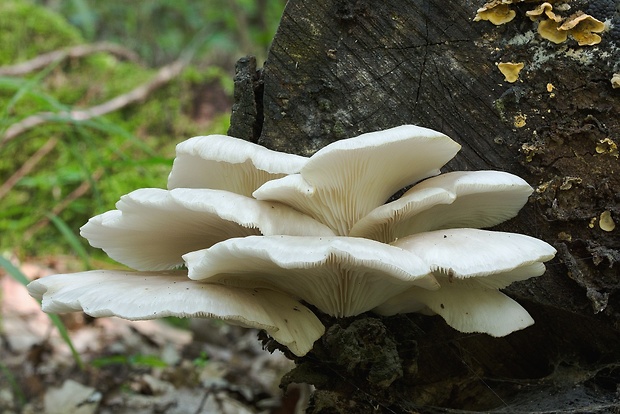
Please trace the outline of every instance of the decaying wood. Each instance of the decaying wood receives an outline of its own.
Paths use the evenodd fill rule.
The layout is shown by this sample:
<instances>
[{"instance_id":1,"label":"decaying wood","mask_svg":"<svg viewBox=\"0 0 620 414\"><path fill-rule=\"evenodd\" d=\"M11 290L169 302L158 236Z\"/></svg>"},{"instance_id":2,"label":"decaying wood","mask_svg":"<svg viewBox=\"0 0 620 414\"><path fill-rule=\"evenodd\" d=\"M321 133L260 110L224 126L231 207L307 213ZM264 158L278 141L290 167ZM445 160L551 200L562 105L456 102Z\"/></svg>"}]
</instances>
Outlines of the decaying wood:
<instances>
[{"instance_id":1,"label":"decaying wood","mask_svg":"<svg viewBox=\"0 0 620 414\"><path fill-rule=\"evenodd\" d=\"M417 124L445 132L464 147L444 170L500 170L515 173L528 181L537 190L519 216L498 229L533 235L555 245L559 252L543 277L512 285L507 291L531 312L537 325L504 338L460 334L446 328L440 319L409 315L398 322L369 320L361 332L380 332L395 339L401 362L407 359L408 351L420 350L415 362L401 363L405 373L388 388L368 382L368 367L344 363L347 349L330 349L330 332L315 345L315 353L302 361L289 381L312 381L319 389L310 412L427 412L424 406L482 409L517 407L526 411L570 409L569 401L582 398L588 412L610 412L616 389L603 387L605 376L620 382L620 247L619 226L610 231L599 222L604 212L620 224L620 180L618 150L620 143L620 89L613 89L610 79L620 68L620 38L618 29L604 32L599 46L579 46L573 40L557 45L539 37L535 22L524 14L533 3L516 4L517 18L501 26L472 20L485 1L391 0L379 3L368 0L289 0L263 71L263 118L249 122L262 127L258 142L270 148L307 155L336 140L403 124ZM620 26L620 17L613 1L570 1L571 12L585 11L615 27ZM496 65L501 62L525 63L516 83L507 82ZM350 321L325 321L344 333L354 322ZM596 397L583 396L592 391Z\"/></svg>"},{"instance_id":2,"label":"decaying wood","mask_svg":"<svg viewBox=\"0 0 620 414\"><path fill-rule=\"evenodd\" d=\"M261 72L257 70L255 57L246 57L239 60L236 65L234 83L234 104L232 108L231 123L228 134L252 142L256 143L260 136L263 115L262 110L262 105L263 83L261 77Z\"/></svg>"}]
</instances>

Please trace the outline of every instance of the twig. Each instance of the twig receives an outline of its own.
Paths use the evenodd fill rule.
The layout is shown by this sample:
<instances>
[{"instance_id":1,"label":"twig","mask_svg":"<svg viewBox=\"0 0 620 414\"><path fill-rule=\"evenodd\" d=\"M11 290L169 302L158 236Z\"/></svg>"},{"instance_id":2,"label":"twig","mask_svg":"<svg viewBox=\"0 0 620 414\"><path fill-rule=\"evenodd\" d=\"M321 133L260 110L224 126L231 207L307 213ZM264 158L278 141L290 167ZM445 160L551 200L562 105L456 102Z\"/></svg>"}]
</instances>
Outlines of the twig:
<instances>
[{"instance_id":1,"label":"twig","mask_svg":"<svg viewBox=\"0 0 620 414\"><path fill-rule=\"evenodd\" d=\"M72 202L80 197L90 190L91 186L91 181L84 181L74 190L69 194L58 204L52 209L51 214L57 216ZM24 234L24 240L28 240L41 229L49 224L50 220L48 217L43 218L27 230ZM92 175L92 181L97 181L102 176L104 171L103 168L98 168Z\"/></svg>"},{"instance_id":2,"label":"twig","mask_svg":"<svg viewBox=\"0 0 620 414\"><path fill-rule=\"evenodd\" d=\"M140 62L140 59L136 53L119 45L104 42L100 43L81 45L66 48L43 54L24 62L15 65L0 67L0 76L21 76L43 68L53 63L69 58L79 58L91 54L99 52L106 52L134 62Z\"/></svg>"},{"instance_id":3,"label":"twig","mask_svg":"<svg viewBox=\"0 0 620 414\"><path fill-rule=\"evenodd\" d=\"M0 147L21 134L37 126L56 120L63 120L69 122L78 122L83 121L115 111L136 102L144 100L148 95L174 78L179 75L188 63L188 59L182 58L169 65L162 67L157 73L153 79L125 94L116 97L102 104L81 110L65 111L56 113L50 112L42 112L25 118L7 128L0 142Z\"/></svg>"},{"instance_id":4,"label":"twig","mask_svg":"<svg viewBox=\"0 0 620 414\"><path fill-rule=\"evenodd\" d=\"M45 157L50 152L51 152L58 142L58 138L52 137L41 147L7 180L0 187L0 199L2 199L15 185L19 180L31 172L39 161Z\"/></svg>"}]
</instances>

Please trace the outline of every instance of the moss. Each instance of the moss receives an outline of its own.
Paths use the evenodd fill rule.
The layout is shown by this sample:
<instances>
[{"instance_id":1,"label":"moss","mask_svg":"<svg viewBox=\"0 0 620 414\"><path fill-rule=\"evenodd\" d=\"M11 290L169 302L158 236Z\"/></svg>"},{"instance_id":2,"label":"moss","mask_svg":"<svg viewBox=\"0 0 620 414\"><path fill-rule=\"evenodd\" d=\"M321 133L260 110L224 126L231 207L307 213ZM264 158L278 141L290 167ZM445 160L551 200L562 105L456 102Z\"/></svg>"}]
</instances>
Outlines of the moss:
<instances>
[{"instance_id":1,"label":"moss","mask_svg":"<svg viewBox=\"0 0 620 414\"><path fill-rule=\"evenodd\" d=\"M46 226L35 232L31 230L75 190L89 182L91 188L80 198L72 201L62 209L60 216L75 232L93 215L112 208L121 195L141 187L164 187L176 143L186 137L211 133L225 133L228 126L228 113L201 121L193 118L192 107L199 90L207 81L216 82L226 91L225 73L221 71L190 68L181 76L155 92L143 103L134 104L101 118L78 124L61 121L42 125L19 136L0 148L0 177L9 177L22 166L52 137L58 138L57 144L26 177L22 178L0 202L0 228L6 229L0 241L0 250L9 249L24 254L66 252L69 248L53 226ZM122 61L107 53L98 53L83 58L64 61L47 73L43 71L24 78L4 78L0 83L0 135L10 126L32 114L90 107L104 102L129 91L151 79L155 71L130 62ZM0 45L29 45L21 50L0 47L2 63L12 64L54 49L82 42L80 36L60 17L23 1L1 0L0 5ZM38 41L41 35L46 41Z\"/></svg>"},{"instance_id":2,"label":"moss","mask_svg":"<svg viewBox=\"0 0 620 414\"><path fill-rule=\"evenodd\" d=\"M36 6L23 0L3 0L0 4L0 65L5 65L32 58L42 53L77 44L84 42L77 29L69 25L64 18L41 7Z\"/></svg>"},{"instance_id":3,"label":"moss","mask_svg":"<svg viewBox=\"0 0 620 414\"><path fill-rule=\"evenodd\" d=\"M493 102L493 105L500 118L504 123L507 122L506 113L505 103L503 99L499 98Z\"/></svg>"}]
</instances>

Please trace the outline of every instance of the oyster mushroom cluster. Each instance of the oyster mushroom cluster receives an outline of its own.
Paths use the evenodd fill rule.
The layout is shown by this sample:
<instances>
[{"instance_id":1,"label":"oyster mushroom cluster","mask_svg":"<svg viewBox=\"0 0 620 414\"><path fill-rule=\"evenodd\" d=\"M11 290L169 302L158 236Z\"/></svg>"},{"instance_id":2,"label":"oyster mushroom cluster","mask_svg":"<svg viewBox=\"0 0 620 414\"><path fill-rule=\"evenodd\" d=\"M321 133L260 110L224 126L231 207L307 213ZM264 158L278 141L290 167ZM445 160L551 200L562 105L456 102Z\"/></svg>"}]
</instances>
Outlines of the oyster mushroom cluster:
<instances>
[{"instance_id":1,"label":"oyster mushroom cluster","mask_svg":"<svg viewBox=\"0 0 620 414\"><path fill-rule=\"evenodd\" d=\"M111 258L138 271L102 270L49 276L29 283L29 293L42 301L43 311L54 313L82 311L94 317L113 316L134 320L171 316L217 318L234 324L262 329L298 356L305 355L325 330L315 311L346 318L370 311L383 315L410 312L438 314L451 326L462 332L482 332L501 337L534 323L527 311L499 290L513 282L542 275L555 250L543 241L524 235L483 230L516 216L533 189L522 179L511 174L495 171L453 172L441 174L439 169L459 152L460 146L444 134L417 126L406 125L331 143L308 158L274 151L228 136L195 137L178 145L176 158L168 181L168 189L142 188L122 197L113 210L92 218L80 231L92 246L103 249ZM397 200L385 203L395 192L410 185L414 185Z\"/></svg>"}]
</instances>

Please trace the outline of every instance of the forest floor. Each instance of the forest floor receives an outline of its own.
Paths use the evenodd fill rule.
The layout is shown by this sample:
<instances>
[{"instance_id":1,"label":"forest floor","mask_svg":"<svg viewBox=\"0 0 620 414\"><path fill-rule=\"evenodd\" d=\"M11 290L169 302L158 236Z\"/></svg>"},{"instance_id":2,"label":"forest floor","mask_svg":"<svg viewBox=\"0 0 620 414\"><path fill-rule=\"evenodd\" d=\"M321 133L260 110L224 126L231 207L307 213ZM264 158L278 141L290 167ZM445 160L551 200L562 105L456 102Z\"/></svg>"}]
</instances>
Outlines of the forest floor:
<instances>
[{"instance_id":1,"label":"forest floor","mask_svg":"<svg viewBox=\"0 0 620 414\"><path fill-rule=\"evenodd\" d=\"M81 368L47 315L41 312L39 304L29 296L25 288L9 276L0 274L1 309L0 330L0 413L92 414L123 413L141 414L152 413L188 414L212 413L271 414L300 413L310 390L300 387L289 391L284 398L278 385L283 374L293 368L293 363L278 352L271 354L262 349L255 330L244 329L209 320L190 320L187 329L181 329L161 320L132 322L116 318L93 319L84 314L68 314L61 317L83 362ZM19 267L31 280L62 271L61 259L25 262Z\"/></svg>"}]
</instances>

